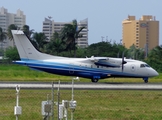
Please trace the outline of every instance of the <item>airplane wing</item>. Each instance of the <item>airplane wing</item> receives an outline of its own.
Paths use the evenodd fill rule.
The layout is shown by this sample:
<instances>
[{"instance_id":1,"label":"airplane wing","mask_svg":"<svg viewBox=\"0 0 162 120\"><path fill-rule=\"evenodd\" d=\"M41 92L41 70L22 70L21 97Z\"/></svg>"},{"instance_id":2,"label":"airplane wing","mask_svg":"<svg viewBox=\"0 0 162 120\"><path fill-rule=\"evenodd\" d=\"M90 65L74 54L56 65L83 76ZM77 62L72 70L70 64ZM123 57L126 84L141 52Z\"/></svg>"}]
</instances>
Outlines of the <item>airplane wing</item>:
<instances>
[{"instance_id":1,"label":"airplane wing","mask_svg":"<svg viewBox=\"0 0 162 120\"><path fill-rule=\"evenodd\" d=\"M91 58L88 58L92 61L90 62L94 62L95 65L103 66L108 67L119 67L123 64L124 64L128 63L126 61L122 62L124 61L120 58L116 58L106 57L96 57L92 56Z\"/></svg>"}]
</instances>

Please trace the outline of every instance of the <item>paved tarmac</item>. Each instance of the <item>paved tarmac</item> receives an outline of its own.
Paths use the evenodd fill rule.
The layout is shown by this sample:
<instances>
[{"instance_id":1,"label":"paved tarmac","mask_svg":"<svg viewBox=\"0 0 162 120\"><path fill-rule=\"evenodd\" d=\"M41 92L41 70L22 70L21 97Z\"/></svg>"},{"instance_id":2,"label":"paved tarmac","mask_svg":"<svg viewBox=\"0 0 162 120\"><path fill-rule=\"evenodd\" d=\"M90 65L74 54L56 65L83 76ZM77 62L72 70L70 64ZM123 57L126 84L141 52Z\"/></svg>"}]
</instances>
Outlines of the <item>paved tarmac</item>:
<instances>
[{"instance_id":1,"label":"paved tarmac","mask_svg":"<svg viewBox=\"0 0 162 120\"><path fill-rule=\"evenodd\" d=\"M94 83L78 82L74 82L74 89L78 89L82 90L86 89L99 90L162 90L162 83L114 83L107 83L109 82L101 83ZM21 89L51 89L52 87L52 82L0 82L0 89L15 89L17 85L19 85ZM72 87L72 83L70 82L60 82L60 84L59 84L56 82L53 83L54 89L58 89L59 86L61 90L62 89L71 89Z\"/></svg>"}]
</instances>

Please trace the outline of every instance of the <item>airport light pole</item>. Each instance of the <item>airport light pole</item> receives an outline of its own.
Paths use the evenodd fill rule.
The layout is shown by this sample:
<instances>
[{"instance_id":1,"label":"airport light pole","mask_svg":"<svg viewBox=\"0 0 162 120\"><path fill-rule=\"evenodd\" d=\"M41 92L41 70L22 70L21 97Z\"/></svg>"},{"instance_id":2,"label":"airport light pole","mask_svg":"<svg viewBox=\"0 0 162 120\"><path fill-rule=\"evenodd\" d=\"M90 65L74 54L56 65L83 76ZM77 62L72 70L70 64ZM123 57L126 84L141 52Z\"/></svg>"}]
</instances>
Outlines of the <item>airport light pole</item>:
<instances>
[{"instance_id":1,"label":"airport light pole","mask_svg":"<svg viewBox=\"0 0 162 120\"><path fill-rule=\"evenodd\" d=\"M16 120L18 120L18 116L22 114L22 109L20 105L19 107L19 96L20 86L18 84L16 87L16 93L17 91L16 96L16 106L14 108L14 115L16 116Z\"/></svg>"},{"instance_id":2,"label":"airport light pole","mask_svg":"<svg viewBox=\"0 0 162 120\"><path fill-rule=\"evenodd\" d=\"M79 80L79 77L75 77L77 78L72 78L72 98L70 102L69 101L69 105L71 110L71 120L73 120L73 115L76 107L76 103L77 103L74 99L74 80Z\"/></svg>"}]
</instances>

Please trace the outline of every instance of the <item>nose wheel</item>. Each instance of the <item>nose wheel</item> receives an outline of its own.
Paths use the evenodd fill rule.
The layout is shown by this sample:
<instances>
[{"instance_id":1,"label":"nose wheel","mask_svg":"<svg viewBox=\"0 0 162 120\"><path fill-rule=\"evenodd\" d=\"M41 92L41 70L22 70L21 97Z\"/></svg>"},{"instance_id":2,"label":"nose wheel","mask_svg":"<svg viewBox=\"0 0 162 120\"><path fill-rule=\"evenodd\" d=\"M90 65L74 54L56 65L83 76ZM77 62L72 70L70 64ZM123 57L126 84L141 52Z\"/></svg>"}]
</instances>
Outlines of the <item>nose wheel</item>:
<instances>
[{"instance_id":1,"label":"nose wheel","mask_svg":"<svg viewBox=\"0 0 162 120\"><path fill-rule=\"evenodd\" d=\"M144 82L144 83L148 83L148 78L143 78Z\"/></svg>"},{"instance_id":2,"label":"nose wheel","mask_svg":"<svg viewBox=\"0 0 162 120\"><path fill-rule=\"evenodd\" d=\"M144 80L145 83L148 83L148 80Z\"/></svg>"},{"instance_id":3,"label":"nose wheel","mask_svg":"<svg viewBox=\"0 0 162 120\"><path fill-rule=\"evenodd\" d=\"M98 79L97 78L93 78L90 80L94 83L97 83L98 81Z\"/></svg>"}]
</instances>

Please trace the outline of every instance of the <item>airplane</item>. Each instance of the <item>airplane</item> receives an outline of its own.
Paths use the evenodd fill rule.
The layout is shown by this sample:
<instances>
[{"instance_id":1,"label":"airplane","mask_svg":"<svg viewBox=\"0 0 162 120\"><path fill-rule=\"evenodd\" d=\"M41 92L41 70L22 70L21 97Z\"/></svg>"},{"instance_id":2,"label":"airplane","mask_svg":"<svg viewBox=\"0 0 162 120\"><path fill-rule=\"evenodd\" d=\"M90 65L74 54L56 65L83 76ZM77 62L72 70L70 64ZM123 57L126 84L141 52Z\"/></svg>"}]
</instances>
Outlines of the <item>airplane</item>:
<instances>
[{"instance_id":1,"label":"airplane","mask_svg":"<svg viewBox=\"0 0 162 120\"><path fill-rule=\"evenodd\" d=\"M54 74L69 76L74 76L86 78L92 79L90 80L95 83L99 81L98 80L106 78L114 77L118 77L139 78L143 78L144 82L146 83L148 82L148 78L150 77L159 76L158 72L151 67L146 63L138 60L129 59L125 59L124 56L122 58L102 57L94 57L94 56L87 58L89 57L81 58L71 58L67 57L55 56L39 52L32 44L29 39L24 33L23 31L19 30L12 30L12 34L21 60L17 61L13 61L14 63L27 66L30 68Z\"/></svg>"}]
</instances>

